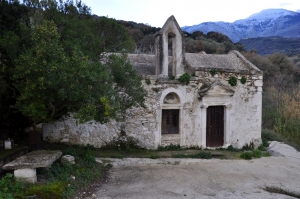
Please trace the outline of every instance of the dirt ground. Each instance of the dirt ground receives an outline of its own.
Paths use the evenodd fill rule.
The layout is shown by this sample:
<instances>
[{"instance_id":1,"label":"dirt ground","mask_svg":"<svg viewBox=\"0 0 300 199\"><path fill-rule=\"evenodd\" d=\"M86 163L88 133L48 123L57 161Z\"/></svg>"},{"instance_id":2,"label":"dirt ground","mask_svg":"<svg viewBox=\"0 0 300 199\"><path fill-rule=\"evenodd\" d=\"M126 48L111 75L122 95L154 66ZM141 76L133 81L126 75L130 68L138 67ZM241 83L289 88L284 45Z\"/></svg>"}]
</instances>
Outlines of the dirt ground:
<instances>
[{"instance_id":1,"label":"dirt ground","mask_svg":"<svg viewBox=\"0 0 300 199\"><path fill-rule=\"evenodd\" d=\"M300 153L293 148L282 143L272 142L268 150L273 153L273 157L264 157L259 159L247 160L227 160L213 159L209 160L161 158L155 160L144 158L134 158L112 159L113 167L107 180L92 194L85 199L99 198L97 199L122 198L197 198L234 198L238 199L243 198L294 198L283 194L269 193L263 189L267 187L274 187L300 194Z\"/></svg>"}]
</instances>

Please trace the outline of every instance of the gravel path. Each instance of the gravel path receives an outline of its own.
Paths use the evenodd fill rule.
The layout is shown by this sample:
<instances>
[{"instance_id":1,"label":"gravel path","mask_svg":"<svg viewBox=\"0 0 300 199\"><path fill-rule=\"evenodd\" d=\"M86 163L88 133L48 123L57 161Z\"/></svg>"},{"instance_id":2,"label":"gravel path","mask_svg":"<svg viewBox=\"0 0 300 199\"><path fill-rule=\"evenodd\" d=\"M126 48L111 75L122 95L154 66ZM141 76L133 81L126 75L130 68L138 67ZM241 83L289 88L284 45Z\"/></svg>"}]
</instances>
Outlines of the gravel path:
<instances>
[{"instance_id":1,"label":"gravel path","mask_svg":"<svg viewBox=\"0 0 300 199\"><path fill-rule=\"evenodd\" d=\"M122 160L118 159L113 162L114 167L110 170L110 175L107 182L102 185L94 195L87 198L97 198L101 199L118 198L187 198L234 198L238 199L243 198L293 198L285 195L270 193L263 189L267 186L277 187L300 194L300 153L290 146L276 142L272 142L268 150L273 153L273 157L265 157L248 161L246 160L224 160L216 159L206 160L184 159L158 159L154 160L150 159L126 158Z\"/></svg>"}]
</instances>

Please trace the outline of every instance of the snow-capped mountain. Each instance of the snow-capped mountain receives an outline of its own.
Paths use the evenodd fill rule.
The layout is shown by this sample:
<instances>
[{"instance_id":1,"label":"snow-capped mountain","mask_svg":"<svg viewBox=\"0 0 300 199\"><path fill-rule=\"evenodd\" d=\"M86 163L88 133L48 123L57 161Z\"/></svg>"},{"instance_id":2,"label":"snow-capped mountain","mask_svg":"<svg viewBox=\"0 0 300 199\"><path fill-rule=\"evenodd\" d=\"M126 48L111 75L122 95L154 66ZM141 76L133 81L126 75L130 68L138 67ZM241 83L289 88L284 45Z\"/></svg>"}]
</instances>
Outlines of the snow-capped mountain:
<instances>
[{"instance_id":1,"label":"snow-capped mountain","mask_svg":"<svg viewBox=\"0 0 300 199\"><path fill-rule=\"evenodd\" d=\"M201 31L205 33L212 31L219 32L228 36L232 41L236 42L242 39L247 38L263 37L274 36L279 36L287 38L300 38L300 13L295 12L283 9L268 9L252 15L245 19L238 20L232 23L224 22L205 22L198 25L182 27L182 30L191 33L195 31Z\"/></svg>"}]
</instances>

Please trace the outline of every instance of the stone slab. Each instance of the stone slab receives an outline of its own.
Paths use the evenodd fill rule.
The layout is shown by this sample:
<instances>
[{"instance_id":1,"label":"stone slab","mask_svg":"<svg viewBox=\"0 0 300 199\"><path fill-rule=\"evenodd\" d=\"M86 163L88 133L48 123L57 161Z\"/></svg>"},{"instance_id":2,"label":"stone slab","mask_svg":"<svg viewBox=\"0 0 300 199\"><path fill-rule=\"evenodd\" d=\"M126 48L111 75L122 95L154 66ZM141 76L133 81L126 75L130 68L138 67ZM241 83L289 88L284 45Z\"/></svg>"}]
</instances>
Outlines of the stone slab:
<instances>
[{"instance_id":1,"label":"stone slab","mask_svg":"<svg viewBox=\"0 0 300 199\"><path fill-rule=\"evenodd\" d=\"M15 160L3 166L3 169L7 170L26 169L33 169L41 167L48 167L55 161L61 157L62 153L61 151L57 150L49 151L51 150L37 150L39 151L34 151L27 154L18 158Z\"/></svg>"}]
</instances>

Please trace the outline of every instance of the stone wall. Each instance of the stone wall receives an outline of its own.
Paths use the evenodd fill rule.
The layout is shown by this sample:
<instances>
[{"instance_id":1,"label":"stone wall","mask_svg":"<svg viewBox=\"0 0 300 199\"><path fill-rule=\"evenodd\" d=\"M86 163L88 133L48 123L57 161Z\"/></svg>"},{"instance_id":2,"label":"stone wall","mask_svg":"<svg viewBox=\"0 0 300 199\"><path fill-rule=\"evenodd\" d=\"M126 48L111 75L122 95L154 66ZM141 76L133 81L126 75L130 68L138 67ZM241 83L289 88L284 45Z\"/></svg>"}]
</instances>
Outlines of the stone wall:
<instances>
[{"instance_id":1,"label":"stone wall","mask_svg":"<svg viewBox=\"0 0 300 199\"><path fill-rule=\"evenodd\" d=\"M225 106L225 132L224 147L231 145L240 148L244 145L253 142L260 143L261 133L262 75L256 75L219 72L212 78L209 72L201 71L196 71L196 76L192 77L190 84L186 85L175 80L159 79L155 76L146 76L143 85L148 92L148 96L146 102L146 108L133 108L127 111L127 118L122 122L117 122L113 120L105 124L101 124L94 121L83 124L76 124L76 120L72 116L65 118L61 121L50 124L43 124L43 133L44 139L51 141L85 145L89 144L99 148L120 135L121 125L125 125L125 130L128 136L134 136L138 141L140 146L151 149L156 149L159 145L178 144L185 146L195 146L206 147L205 139L206 133L206 108L209 106L220 105ZM161 135L161 131L162 109L180 109L179 134ZM168 104L164 103L164 97L170 93L175 93L179 98L179 103L175 104ZM198 93L205 84L212 84L215 82L219 82L215 87L211 87L204 97L200 98ZM237 85L233 87L229 85L228 80L230 76L235 76L239 79ZM247 78L247 82L243 84L239 81L243 75ZM150 80L151 84L147 85L145 80Z\"/></svg>"}]
</instances>

